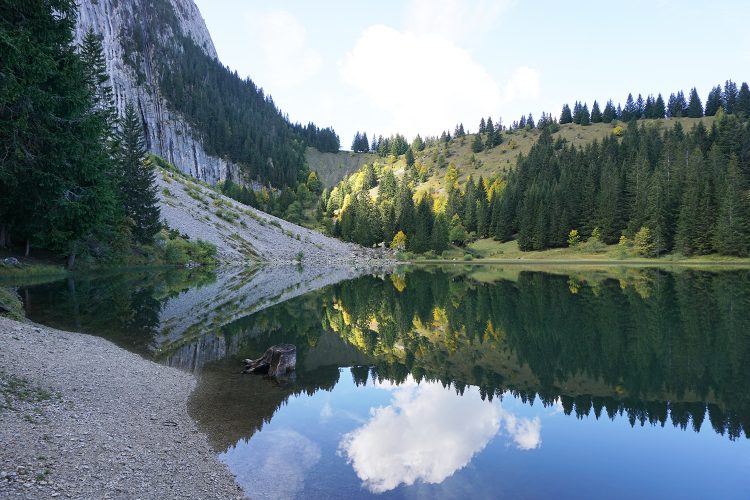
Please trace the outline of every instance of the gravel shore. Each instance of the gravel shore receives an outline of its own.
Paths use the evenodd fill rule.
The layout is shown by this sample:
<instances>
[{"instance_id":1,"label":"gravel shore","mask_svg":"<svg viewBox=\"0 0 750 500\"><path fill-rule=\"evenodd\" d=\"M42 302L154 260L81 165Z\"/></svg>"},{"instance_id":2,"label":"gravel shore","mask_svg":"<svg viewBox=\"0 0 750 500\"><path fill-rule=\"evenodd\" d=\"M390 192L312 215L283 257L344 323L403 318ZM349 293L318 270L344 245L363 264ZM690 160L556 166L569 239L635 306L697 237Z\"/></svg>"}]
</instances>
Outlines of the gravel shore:
<instances>
[{"instance_id":1,"label":"gravel shore","mask_svg":"<svg viewBox=\"0 0 750 500\"><path fill-rule=\"evenodd\" d=\"M154 363L121 349L101 338L17 322L0 317L0 498L245 498L228 469L217 460L207 441L187 412L187 401L197 382L192 375Z\"/></svg>"}]
</instances>

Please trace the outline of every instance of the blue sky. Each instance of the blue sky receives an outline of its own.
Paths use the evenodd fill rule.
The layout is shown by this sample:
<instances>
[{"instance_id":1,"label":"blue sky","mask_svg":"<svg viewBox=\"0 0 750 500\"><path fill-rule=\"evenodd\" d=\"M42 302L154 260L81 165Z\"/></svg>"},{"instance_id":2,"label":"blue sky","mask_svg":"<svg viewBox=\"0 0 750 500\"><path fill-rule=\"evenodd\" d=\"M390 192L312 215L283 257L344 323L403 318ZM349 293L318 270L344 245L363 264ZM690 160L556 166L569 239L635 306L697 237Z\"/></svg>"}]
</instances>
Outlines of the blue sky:
<instances>
[{"instance_id":1,"label":"blue sky","mask_svg":"<svg viewBox=\"0 0 750 500\"><path fill-rule=\"evenodd\" d=\"M696 86L703 101L711 87L728 79L750 81L750 1L691 1L661 0L616 2L606 1L436 0L327 1L279 0L272 2L233 0L195 0L205 19L222 62L263 87L291 120L335 127L344 148L348 148L356 130L385 135L393 133L436 135L462 121L469 130L476 130L480 116L500 117L507 124L530 112L538 118L542 111L558 114L563 103L612 99L623 104L628 93L670 93Z\"/></svg>"}]
</instances>

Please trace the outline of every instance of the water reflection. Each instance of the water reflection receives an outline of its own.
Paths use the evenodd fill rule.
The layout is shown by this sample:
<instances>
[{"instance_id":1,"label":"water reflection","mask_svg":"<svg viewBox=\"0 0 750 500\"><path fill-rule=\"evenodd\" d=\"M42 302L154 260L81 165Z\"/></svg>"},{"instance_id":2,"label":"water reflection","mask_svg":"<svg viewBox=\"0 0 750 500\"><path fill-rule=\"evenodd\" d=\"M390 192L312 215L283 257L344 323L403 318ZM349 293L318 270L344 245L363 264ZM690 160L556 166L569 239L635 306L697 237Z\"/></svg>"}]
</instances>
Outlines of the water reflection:
<instances>
[{"instance_id":1,"label":"water reflection","mask_svg":"<svg viewBox=\"0 0 750 500\"><path fill-rule=\"evenodd\" d=\"M296 287L283 275L222 273L204 278L183 274L155 279L136 275L32 287L24 290L32 320L106 334L122 345L174 366L201 372L189 411L253 497L485 497L552 497L560 491L578 491L581 497L596 497L606 486L630 478L620 497L680 495L701 498L741 498L750 461L750 390L750 271L716 271L621 269L549 272L484 267L412 269L342 281L323 270L314 280ZM239 374L240 359L258 357L270 344L294 343L299 351L296 382L285 384ZM264 294L273 283L278 294ZM313 293L304 291L335 282Z\"/></svg>"},{"instance_id":2,"label":"water reflection","mask_svg":"<svg viewBox=\"0 0 750 500\"><path fill-rule=\"evenodd\" d=\"M474 455L483 450L489 441L503 429L519 450L537 449L541 444L541 422L539 418L520 418L503 408L498 398L493 402L482 401L477 388L468 388L462 395L438 383L417 383L410 377L400 386L389 382L376 383L375 387L391 391L391 403L386 406L374 408L367 423L344 435L338 446L370 492L379 493L391 490L402 484L411 485L418 481L436 484L440 483L468 464Z\"/></svg>"}]
</instances>

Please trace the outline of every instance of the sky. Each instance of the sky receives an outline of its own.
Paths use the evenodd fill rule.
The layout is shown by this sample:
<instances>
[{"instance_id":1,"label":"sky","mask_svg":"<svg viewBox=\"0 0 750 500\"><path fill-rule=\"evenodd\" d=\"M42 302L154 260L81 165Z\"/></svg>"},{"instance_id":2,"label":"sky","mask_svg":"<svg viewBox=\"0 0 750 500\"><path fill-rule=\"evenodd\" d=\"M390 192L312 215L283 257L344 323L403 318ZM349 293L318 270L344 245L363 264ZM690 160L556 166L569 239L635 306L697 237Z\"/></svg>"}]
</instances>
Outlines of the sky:
<instances>
[{"instance_id":1,"label":"sky","mask_svg":"<svg viewBox=\"0 0 750 500\"><path fill-rule=\"evenodd\" d=\"M613 100L624 104L627 94L668 94L696 87L704 103L710 88L729 79L739 82L750 80L750 30L745 29L750 10L747 0L680 1L659 0L616 2L596 0L561 1L557 0L383 0L366 2L346 0L278 0L271 2L240 0L195 0L208 26L221 62L259 85L292 121L335 127L344 149L349 149L356 131L386 136L399 132L408 137L437 135L461 122L468 131L476 131L481 116L501 120L506 125L531 112L536 119L544 112L558 116L563 103Z\"/></svg>"}]
</instances>

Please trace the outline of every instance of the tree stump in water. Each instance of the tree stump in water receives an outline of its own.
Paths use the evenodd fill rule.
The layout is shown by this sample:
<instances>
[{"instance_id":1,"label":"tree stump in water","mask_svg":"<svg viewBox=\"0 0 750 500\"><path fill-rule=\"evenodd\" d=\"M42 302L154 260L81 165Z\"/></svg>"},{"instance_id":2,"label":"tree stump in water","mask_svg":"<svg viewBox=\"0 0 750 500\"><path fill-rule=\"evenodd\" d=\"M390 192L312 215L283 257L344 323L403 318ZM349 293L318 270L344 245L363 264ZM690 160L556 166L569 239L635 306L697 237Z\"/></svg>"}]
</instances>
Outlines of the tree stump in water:
<instances>
[{"instance_id":1,"label":"tree stump in water","mask_svg":"<svg viewBox=\"0 0 750 500\"><path fill-rule=\"evenodd\" d=\"M277 377L282 376L295 369L296 361L296 346L289 344L279 344L271 347L264 353L262 357L255 360L248 359L244 360L245 366L243 373L266 373L271 376Z\"/></svg>"}]
</instances>

